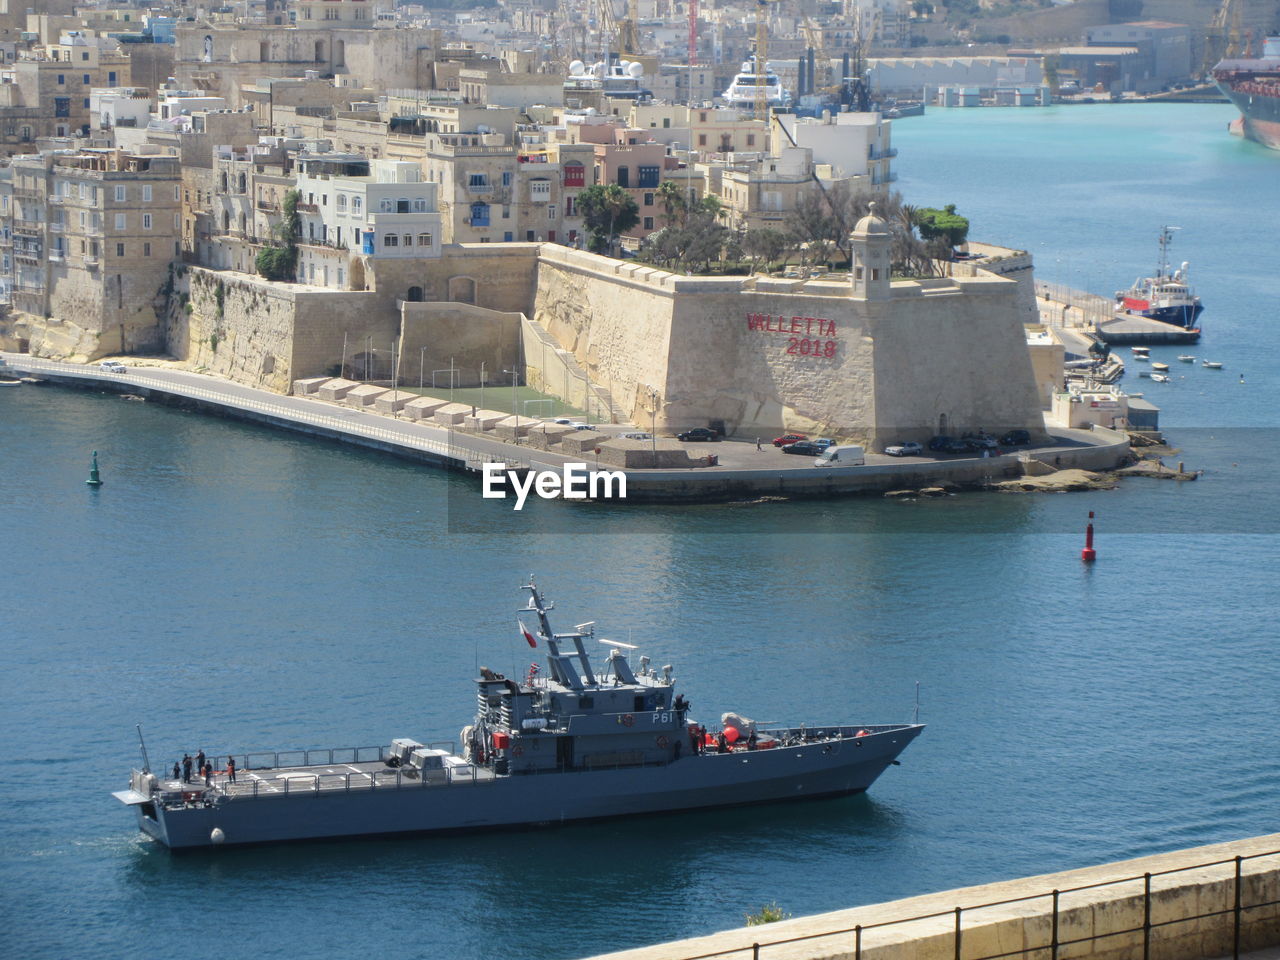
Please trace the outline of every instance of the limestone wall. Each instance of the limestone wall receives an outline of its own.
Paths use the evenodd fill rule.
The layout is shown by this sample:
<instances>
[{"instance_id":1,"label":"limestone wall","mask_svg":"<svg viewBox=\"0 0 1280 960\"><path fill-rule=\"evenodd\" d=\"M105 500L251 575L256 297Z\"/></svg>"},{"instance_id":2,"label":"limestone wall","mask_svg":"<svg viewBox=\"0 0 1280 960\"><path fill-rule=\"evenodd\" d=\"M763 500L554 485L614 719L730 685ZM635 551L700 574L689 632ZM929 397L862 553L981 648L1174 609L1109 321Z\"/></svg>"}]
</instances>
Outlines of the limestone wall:
<instances>
[{"instance_id":1,"label":"limestone wall","mask_svg":"<svg viewBox=\"0 0 1280 960\"><path fill-rule=\"evenodd\" d=\"M400 342L403 359L399 366L401 382L407 384L430 383L432 371L453 367L456 386L468 387L481 385L480 372L483 363L487 384L508 384L511 378L502 371L517 368L520 360L520 328L522 314L490 310L462 303L401 302Z\"/></svg>"},{"instance_id":2,"label":"limestone wall","mask_svg":"<svg viewBox=\"0 0 1280 960\"><path fill-rule=\"evenodd\" d=\"M956 957L1028 956L1125 960L1143 957L1146 898L1144 874L1151 873L1149 955L1160 960L1189 960L1232 955L1236 887L1234 856L1241 856L1241 904L1241 941L1242 951L1280 945L1280 853L1280 835L1270 835L1071 871L960 889L721 933L705 937L608 954L595 960L674 960L700 956L751 957L756 942L764 960L940 960ZM1059 947L1053 952L1053 890L1059 891L1057 937ZM955 907L961 907L961 944L957 947ZM864 928L856 951L854 928Z\"/></svg>"}]
</instances>

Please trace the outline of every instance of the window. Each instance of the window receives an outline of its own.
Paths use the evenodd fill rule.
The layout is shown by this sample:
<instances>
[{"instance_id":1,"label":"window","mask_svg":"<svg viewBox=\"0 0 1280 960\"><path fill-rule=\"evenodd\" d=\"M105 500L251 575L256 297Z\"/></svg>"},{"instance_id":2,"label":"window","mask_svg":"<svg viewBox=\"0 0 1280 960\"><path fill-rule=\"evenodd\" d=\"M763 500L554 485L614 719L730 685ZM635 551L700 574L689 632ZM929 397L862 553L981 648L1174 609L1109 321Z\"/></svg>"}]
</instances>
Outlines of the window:
<instances>
[{"instance_id":1,"label":"window","mask_svg":"<svg viewBox=\"0 0 1280 960\"><path fill-rule=\"evenodd\" d=\"M584 186L585 180L584 173L585 169L583 165L579 163L569 163L565 165L563 176L563 182L565 187L579 187Z\"/></svg>"},{"instance_id":2,"label":"window","mask_svg":"<svg viewBox=\"0 0 1280 960\"><path fill-rule=\"evenodd\" d=\"M125 243L116 243L116 257L125 257Z\"/></svg>"},{"instance_id":3,"label":"window","mask_svg":"<svg viewBox=\"0 0 1280 960\"><path fill-rule=\"evenodd\" d=\"M347 208L347 198L345 194L340 193L336 195L336 209L340 212L345 212Z\"/></svg>"},{"instance_id":4,"label":"window","mask_svg":"<svg viewBox=\"0 0 1280 960\"><path fill-rule=\"evenodd\" d=\"M144 245L144 257L151 257L151 244L147 241Z\"/></svg>"},{"instance_id":5,"label":"window","mask_svg":"<svg viewBox=\"0 0 1280 960\"><path fill-rule=\"evenodd\" d=\"M510 214L511 208L509 204L504 204L502 208L502 219L510 219Z\"/></svg>"},{"instance_id":6,"label":"window","mask_svg":"<svg viewBox=\"0 0 1280 960\"><path fill-rule=\"evenodd\" d=\"M127 215L123 213L117 213L114 218L115 228L117 230L123 230L127 229Z\"/></svg>"},{"instance_id":7,"label":"window","mask_svg":"<svg viewBox=\"0 0 1280 960\"><path fill-rule=\"evenodd\" d=\"M488 175L484 173L470 173L468 179L468 188L476 190L487 190L489 187Z\"/></svg>"},{"instance_id":8,"label":"window","mask_svg":"<svg viewBox=\"0 0 1280 960\"><path fill-rule=\"evenodd\" d=\"M489 205L484 203L476 203L471 205L471 226L489 226Z\"/></svg>"},{"instance_id":9,"label":"window","mask_svg":"<svg viewBox=\"0 0 1280 960\"><path fill-rule=\"evenodd\" d=\"M630 171L628 166L620 166L617 170L616 179L617 185L627 189L630 185Z\"/></svg>"},{"instance_id":10,"label":"window","mask_svg":"<svg viewBox=\"0 0 1280 960\"><path fill-rule=\"evenodd\" d=\"M385 234L383 241L383 247L386 248L397 247L399 243L398 235L392 234Z\"/></svg>"},{"instance_id":11,"label":"window","mask_svg":"<svg viewBox=\"0 0 1280 960\"><path fill-rule=\"evenodd\" d=\"M83 74L83 85L88 86L91 84L91 76L88 74Z\"/></svg>"},{"instance_id":12,"label":"window","mask_svg":"<svg viewBox=\"0 0 1280 960\"><path fill-rule=\"evenodd\" d=\"M380 212L395 212L395 201L390 198L381 198L379 206Z\"/></svg>"},{"instance_id":13,"label":"window","mask_svg":"<svg viewBox=\"0 0 1280 960\"><path fill-rule=\"evenodd\" d=\"M83 62L89 60L89 52L85 51L81 53L81 58ZM87 78L85 82L88 82Z\"/></svg>"},{"instance_id":14,"label":"window","mask_svg":"<svg viewBox=\"0 0 1280 960\"><path fill-rule=\"evenodd\" d=\"M565 217L573 217L577 215L576 210L576 196L565 197Z\"/></svg>"},{"instance_id":15,"label":"window","mask_svg":"<svg viewBox=\"0 0 1280 960\"><path fill-rule=\"evenodd\" d=\"M755 145L755 134L747 134L746 139L746 146L751 147Z\"/></svg>"},{"instance_id":16,"label":"window","mask_svg":"<svg viewBox=\"0 0 1280 960\"><path fill-rule=\"evenodd\" d=\"M548 219L554 221L556 218L557 212L557 208L555 204L549 204L547 207L547 215Z\"/></svg>"},{"instance_id":17,"label":"window","mask_svg":"<svg viewBox=\"0 0 1280 960\"><path fill-rule=\"evenodd\" d=\"M57 77L57 85L65 85L65 75L59 74Z\"/></svg>"},{"instance_id":18,"label":"window","mask_svg":"<svg viewBox=\"0 0 1280 960\"><path fill-rule=\"evenodd\" d=\"M427 212L427 203L425 198L415 198L413 201L413 212Z\"/></svg>"},{"instance_id":19,"label":"window","mask_svg":"<svg viewBox=\"0 0 1280 960\"><path fill-rule=\"evenodd\" d=\"M412 247L413 243L413 235L409 234L405 234L403 237L403 245L406 247Z\"/></svg>"},{"instance_id":20,"label":"window","mask_svg":"<svg viewBox=\"0 0 1280 960\"><path fill-rule=\"evenodd\" d=\"M179 202L181 198L179 185L175 184L173 190L173 198L175 202Z\"/></svg>"},{"instance_id":21,"label":"window","mask_svg":"<svg viewBox=\"0 0 1280 960\"><path fill-rule=\"evenodd\" d=\"M643 206L652 206L654 203L654 194L651 192L646 192L643 196Z\"/></svg>"},{"instance_id":22,"label":"window","mask_svg":"<svg viewBox=\"0 0 1280 960\"><path fill-rule=\"evenodd\" d=\"M533 230L526 230L526 242L534 242L536 238Z\"/></svg>"},{"instance_id":23,"label":"window","mask_svg":"<svg viewBox=\"0 0 1280 960\"><path fill-rule=\"evenodd\" d=\"M422 233L418 235L417 244L421 247L430 247L432 244L432 235L429 233Z\"/></svg>"},{"instance_id":24,"label":"window","mask_svg":"<svg viewBox=\"0 0 1280 960\"><path fill-rule=\"evenodd\" d=\"M83 108L87 110L90 106L90 98L86 97L87 98L83 98Z\"/></svg>"},{"instance_id":25,"label":"window","mask_svg":"<svg viewBox=\"0 0 1280 960\"><path fill-rule=\"evenodd\" d=\"M706 146L707 142L707 134L700 134L698 138L698 146Z\"/></svg>"},{"instance_id":26,"label":"window","mask_svg":"<svg viewBox=\"0 0 1280 960\"><path fill-rule=\"evenodd\" d=\"M352 211L353 215L358 215L362 213L362 198L358 196L352 197Z\"/></svg>"},{"instance_id":27,"label":"window","mask_svg":"<svg viewBox=\"0 0 1280 960\"><path fill-rule=\"evenodd\" d=\"M55 111L54 112L55 117L69 117L70 113L70 97L56 97L54 100Z\"/></svg>"},{"instance_id":28,"label":"window","mask_svg":"<svg viewBox=\"0 0 1280 960\"><path fill-rule=\"evenodd\" d=\"M142 200L145 202L152 202L152 187L149 183L142 186Z\"/></svg>"},{"instance_id":29,"label":"window","mask_svg":"<svg viewBox=\"0 0 1280 960\"><path fill-rule=\"evenodd\" d=\"M504 242L512 242L514 236L512 232L508 231L504 233Z\"/></svg>"},{"instance_id":30,"label":"window","mask_svg":"<svg viewBox=\"0 0 1280 960\"><path fill-rule=\"evenodd\" d=\"M109 71L108 76L108 86L115 86L117 82L117 71Z\"/></svg>"},{"instance_id":31,"label":"window","mask_svg":"<svg viewBox=\"0 0 1280 960\"><path fill-rule=\"evenodd\" d=\"M512 175L510 171L504 171L501 176L501 182L503 187L511 187Z\"/></svg>"},{"instance_id":32,"label":"window","mask_svg":"<svg viewBox=\"0 0 1280 960\"><path fill-rule=\"evenodd\" d=\"M127 187L123 185L117 185L115 188L115 202L125 202L127 199Z\"/></svg>"},{"instance_id":33,"label":"window","mask_svg":"<svg viewBox=\"0 0 1280 960\"><path fill-rule=\"evenodd\" d=\"M530 181L530 196L534 201L548 199L550 195L550 181L543 179Z\"/></svg>"},{"instance_id":34,"label":"window","mask_svg":"<svg viewBox=\"0 0 1280 960\"><path fill-rule=\"evenodd\" d=\"M654 221L653 217L643 217L643 229L648 230L652 230L654 226Z\"/></svg>"},{"instance_id":35,"label":"window","mask_svg":"<svg viewBox=\"0 0 1280 960\"><path fill-rule=\"evenodd\" d=\"M152 214L142 214L142 226L144 230L152 230ZM243 220L243 213L242 215L241 214Z\"/></svg>"}]
</instances>

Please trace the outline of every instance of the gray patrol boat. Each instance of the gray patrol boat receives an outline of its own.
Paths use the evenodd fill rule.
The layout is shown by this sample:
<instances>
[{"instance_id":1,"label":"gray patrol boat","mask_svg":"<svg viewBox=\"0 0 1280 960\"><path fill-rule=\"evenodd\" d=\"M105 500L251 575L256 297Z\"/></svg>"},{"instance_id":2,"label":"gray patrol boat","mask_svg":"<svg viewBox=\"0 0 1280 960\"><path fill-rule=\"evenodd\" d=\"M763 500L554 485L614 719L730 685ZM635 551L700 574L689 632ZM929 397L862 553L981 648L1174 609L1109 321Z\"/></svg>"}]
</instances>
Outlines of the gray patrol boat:
<instances>
[{"instance_id":1,"label":"gray patrol boat","mask_svg":"<svg viewBox=\"0 0 1280 960\"><path fill-rule=\"evenodd\" d=\"M675 695L672 668L650 669L648 657L640 657L638 672L627 661L632 645L594 637L594 623L581 624L569 633L553 633L542 594L531 581L525 614L538 617L538 637L519 624L528 642L546 644L547 676L534 665L519 682L482 667L478 681L478 713L461 733L462 753L456 756L453 743L425 745L410 739L394 739L389 746L239 754L234 768L185 781L152 774L143 745L143 770L133 770L129 788L113 795L135 809L141 830L173 849L418 832L480 830L857 793L866 790L924 728L916 723L781 727L761 724L727 713L713 731L695 721L683 696ZM594 672L585 642L594 639L608 649L604 672Z\"/></svg>"}]
</instances>

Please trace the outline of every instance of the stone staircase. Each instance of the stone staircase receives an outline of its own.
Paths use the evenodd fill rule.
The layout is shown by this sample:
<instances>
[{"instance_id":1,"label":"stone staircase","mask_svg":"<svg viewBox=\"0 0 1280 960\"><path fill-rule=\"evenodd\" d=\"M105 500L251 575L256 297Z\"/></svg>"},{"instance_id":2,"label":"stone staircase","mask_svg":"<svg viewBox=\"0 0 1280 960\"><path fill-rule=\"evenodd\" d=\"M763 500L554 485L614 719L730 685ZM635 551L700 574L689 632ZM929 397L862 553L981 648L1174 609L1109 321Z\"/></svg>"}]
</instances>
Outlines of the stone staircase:
<instances>
[{"instance_id":1,"label":"stone staircase","mask_svg":"<svg viewBox=\"0 0 1280 960\"><path fill-rule=\"evenodd\" d=\"M522 320L529 334L548 347L562 365L571 379L584 383L589 392L609 414L609 423L626 423L629 419L627 413L617 405L610 391L593 383L585 370L570 351L563 349L540 323L522 314ZM549 378L549 382L557 382L553 379Z\"/></svg>"}]
</instances>

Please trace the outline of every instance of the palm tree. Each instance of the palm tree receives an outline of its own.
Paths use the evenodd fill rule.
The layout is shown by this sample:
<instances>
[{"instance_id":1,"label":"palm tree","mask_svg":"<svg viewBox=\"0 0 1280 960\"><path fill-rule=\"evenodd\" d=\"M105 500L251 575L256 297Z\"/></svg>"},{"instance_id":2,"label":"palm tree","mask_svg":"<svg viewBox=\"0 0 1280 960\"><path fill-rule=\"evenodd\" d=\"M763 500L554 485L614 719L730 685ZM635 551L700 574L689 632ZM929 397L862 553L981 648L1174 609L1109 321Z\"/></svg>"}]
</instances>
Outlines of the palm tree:
<instances>
[{"instance_id":1,"label":"palm tree","mask_svg":"<svg viewBox=\"0 0 1280 960\"><path fill-rule=\"evenodd\" d=\"M676 211L681 211L682 215L687 209L687 203L683 187L674 181L665 180L660 185L657 191L657 195L665 210L666 226L670 226L676 216Z\"/></svg>"}]
</instances>

